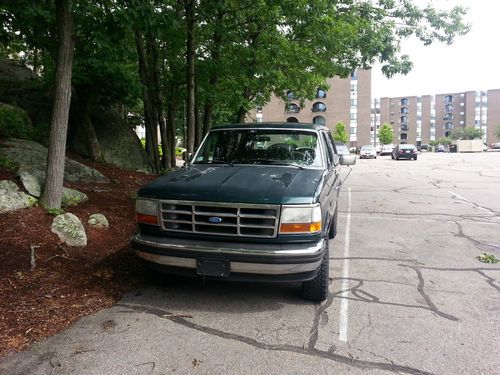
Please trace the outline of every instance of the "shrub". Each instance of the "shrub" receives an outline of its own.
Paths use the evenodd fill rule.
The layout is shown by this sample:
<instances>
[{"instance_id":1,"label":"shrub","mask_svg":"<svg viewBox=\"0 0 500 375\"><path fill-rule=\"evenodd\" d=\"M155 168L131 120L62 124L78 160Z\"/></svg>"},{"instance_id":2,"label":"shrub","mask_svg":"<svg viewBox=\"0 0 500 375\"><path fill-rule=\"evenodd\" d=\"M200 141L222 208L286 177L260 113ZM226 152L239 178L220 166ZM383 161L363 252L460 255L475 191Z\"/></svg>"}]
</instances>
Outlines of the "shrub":
<instances>
[{"instance_id":1,"label":"shrub","mask_svg":"<svg viewBox=\"0 0 500 375\"><path fill-rule=\"evenodd\" d=\"M27 139L31 139L33 132L33 128L29 117L25 111L21 108L9 105L0 104L0 137L3 138L13 137Z\"/></svg>"}]
</instances>

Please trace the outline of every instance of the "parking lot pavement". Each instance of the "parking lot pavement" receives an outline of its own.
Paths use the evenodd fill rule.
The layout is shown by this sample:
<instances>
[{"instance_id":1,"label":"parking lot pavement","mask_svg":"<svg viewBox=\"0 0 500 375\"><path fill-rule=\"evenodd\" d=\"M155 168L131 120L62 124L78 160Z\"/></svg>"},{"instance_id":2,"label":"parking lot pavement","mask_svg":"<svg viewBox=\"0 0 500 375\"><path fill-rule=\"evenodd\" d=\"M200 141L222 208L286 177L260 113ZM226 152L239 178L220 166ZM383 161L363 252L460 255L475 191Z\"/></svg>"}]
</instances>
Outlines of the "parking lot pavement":
<instances>
[{"instance_id":1,"label":"parking lot pavement","mask_svg":"<svg viewBox=\"0 0 500 375\"><path fill-rule=\"evenodd\" d=\"M204 285L196 281L173 279L160 286L154 285L126 296L117 306L82 319L70 329L5 360L0 366L0 373L15 374L163 374L167 373L302 374L384 373L433 374L500 374L500 264L482 264L475 258L483 251L500 257L500 153L472 154L429 154L421 154L418 161L393 161L388 157L359 161L342 190L338 235L330 248L332 284L327 302L317 306L301 300L299 286L220 283L211 282Z\"/></svg>"}]
</instances>

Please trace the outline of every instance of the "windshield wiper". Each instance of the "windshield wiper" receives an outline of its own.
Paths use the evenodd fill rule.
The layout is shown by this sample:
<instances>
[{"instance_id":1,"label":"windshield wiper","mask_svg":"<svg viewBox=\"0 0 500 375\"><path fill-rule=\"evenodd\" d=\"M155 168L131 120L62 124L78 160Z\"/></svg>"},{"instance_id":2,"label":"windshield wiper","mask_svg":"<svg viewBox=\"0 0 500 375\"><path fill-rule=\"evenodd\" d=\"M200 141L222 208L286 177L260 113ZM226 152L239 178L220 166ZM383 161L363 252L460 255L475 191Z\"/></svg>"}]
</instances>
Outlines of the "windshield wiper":
<instances>
[{"instance_id":1,"label":"windshield wiper","mask_svg":"<svg viewBox=\"0 0 500 375\"><path fill-rule=\"evenodd\" d=\"M289 162L272 159L248 159L250 160L245 160L245 163L262 164L269 164L276 165L289 166L298 168L302 170L304 169L304 167L298 164Z\"/></svg>"}]
</instances>

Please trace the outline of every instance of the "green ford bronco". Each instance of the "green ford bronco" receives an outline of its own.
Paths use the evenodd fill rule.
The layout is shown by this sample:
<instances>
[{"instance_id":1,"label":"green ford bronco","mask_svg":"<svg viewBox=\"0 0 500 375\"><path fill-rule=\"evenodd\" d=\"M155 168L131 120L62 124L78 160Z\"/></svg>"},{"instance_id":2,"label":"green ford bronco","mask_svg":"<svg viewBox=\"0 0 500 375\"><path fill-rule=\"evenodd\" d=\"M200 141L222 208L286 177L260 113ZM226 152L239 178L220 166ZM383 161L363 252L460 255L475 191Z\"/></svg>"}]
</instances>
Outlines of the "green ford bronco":
<instances>
[{"instance_id":1,"label":"green ford bronco","mask_svg":"<svg viewBox=\"0 0 500 375\"><path fill-rule=\"evenodd\" d=\"M304 298L314 301L323 301L327 297L329 281L329 240L336 236L338 209L337 201L341 185L339 174L340 166L355 164L355 157L337 154L333 139L327 127L300 123L262 123L232 125L213 128L207 135L198 150L183 169L161 176L138 191L136 214L139 230L132 240L132 246L137 255L155 270L196 277L266 282L301 282Z\"/></svg>"}]
</instances>

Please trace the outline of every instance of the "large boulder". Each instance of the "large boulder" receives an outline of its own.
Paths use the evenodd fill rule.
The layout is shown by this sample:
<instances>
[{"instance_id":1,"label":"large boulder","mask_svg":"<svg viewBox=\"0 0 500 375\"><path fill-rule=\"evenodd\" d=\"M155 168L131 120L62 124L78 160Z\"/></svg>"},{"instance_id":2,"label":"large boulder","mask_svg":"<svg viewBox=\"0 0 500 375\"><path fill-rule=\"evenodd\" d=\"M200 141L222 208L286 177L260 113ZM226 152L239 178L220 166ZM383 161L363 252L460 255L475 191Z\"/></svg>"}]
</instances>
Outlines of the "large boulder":
<instances>
[{"instance_id":1,"label":"large boulder","mask_svg":"<svg viewBox=\"0 0 500 375\"><path fill-rule=\"evenodd\" d=\"M17 165L17 173L19 177L26 172L36 175L41 180L45 181L45 177L46 163L48 151L46 147L33 141L11 138L3 142L0 148L0 156L6 159L12 164ZM84 165L66 157L64 180L71 182L110 182L107 178L95 169Z\"/></svg>"},{"instance_id":2,"label":"large boulder","mask_svg":"<svg viewBox=\"0 0 500 375\"><path fill-rule=\"evenodd\" d=\"M9 180L0 180L0 214L6 213L8 212L30 207L36 202L36 200L23 192L19 191L17 185L13 182Z\"/></svg>"},{"instance_id":3,"label":"large boulder","mask_svg":"<svg viewBox=\"0 0 500 375\"><path fill-rule=\"evenodd\" d=\"M18 171L18 176L27 192L32 196L38 198L41 196L42 192L45 182L45 173L46 172L29 168L27 169L23 169ZM62 206L70 206L79 204L88 200L88 196L85 194L77 190L65 187L63 187Z\"/></svg>"},{"instance_id":4,"label":"large boulder","mask_svg":"<svg viewBox=\"0 0 500 375\"><path fill-rule=\"evenodd\" d=\"M81 247L87 245L87 238L85 230L80 220L74 214L70 213L67 213L56 216L54 219L51 227L51 231L56 234L57 234L61 242L65 243L70 246Z\"/></svg>"},{"instance_id":5,"label":"large boulder","mask_svg":"<svg viewBox=\"0 0 500 375\"><path fill-rule=\"evenodd\" d=\"M91 115L92 123L95 130L102 153L106 162L121 168L132 170L150 171L150 165L147 155L139 139L134 131L118 113L109 111L110 112L96 112ZM90 156L88 148L84 141L85 137L81 129L74 129L71 144L73 150L86 157Z\"/></svg>"},{"instance_id":6,"label":"large boulder","mask_svg":"<svg viewBox=\"0 0 500 375\"><path fill-rule=\"evenodd\" d=\"M38 79L37 75L30 69L24 65L18 63L12 60L2 59L0 62L0 81L7 82L15 83L29 81L33 81Z\"/></svg>"}]
</instances>

